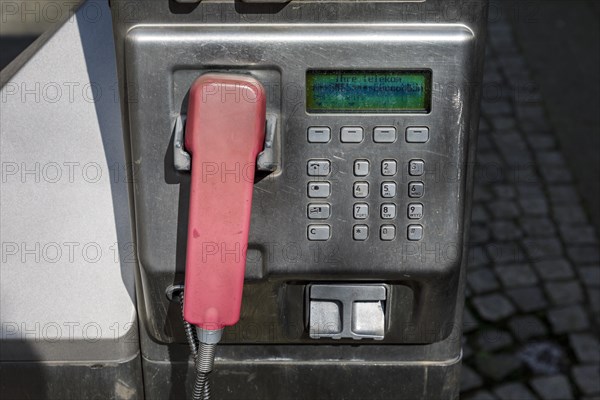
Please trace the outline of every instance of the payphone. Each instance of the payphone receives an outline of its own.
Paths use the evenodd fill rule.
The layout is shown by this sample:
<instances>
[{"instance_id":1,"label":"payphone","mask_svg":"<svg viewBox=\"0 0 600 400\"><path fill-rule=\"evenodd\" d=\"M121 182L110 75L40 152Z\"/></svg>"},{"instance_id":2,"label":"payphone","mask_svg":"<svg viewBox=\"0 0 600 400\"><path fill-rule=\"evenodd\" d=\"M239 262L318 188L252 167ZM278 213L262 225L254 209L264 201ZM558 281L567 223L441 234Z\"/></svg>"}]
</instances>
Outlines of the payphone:
<instances>
[{"instance_id":1,"label":"payphone","mask_svg":"<svg viewBox=\"0 0 600 400\"><path fill-rule=\"evenodd\" d=\"M196 340L217 347L213 390L217 398L388 398L395 394L407 398L452 398L457 395L466 238L468 228L487 1L294 1L278 4L213 1L191 2L155 1L145 4L135 19L117 18L132 2L115 0L112 4L126 135L131 152L138 266L137 292L146 398L192 395L192 365L183 343L195 334L182 328L178 301L183 293L185 319L198 327Z\"/></svg>"}]
</instances>

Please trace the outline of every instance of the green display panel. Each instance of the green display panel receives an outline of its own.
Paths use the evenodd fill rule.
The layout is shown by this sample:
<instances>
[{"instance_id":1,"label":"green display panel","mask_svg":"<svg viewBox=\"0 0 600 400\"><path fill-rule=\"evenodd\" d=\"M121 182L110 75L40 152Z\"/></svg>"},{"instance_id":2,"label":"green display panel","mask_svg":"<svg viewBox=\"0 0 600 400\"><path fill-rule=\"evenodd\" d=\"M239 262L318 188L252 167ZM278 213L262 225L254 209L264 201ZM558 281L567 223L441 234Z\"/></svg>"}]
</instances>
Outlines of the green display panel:
<instances>
[{"instance_id":1,"label":"green display panel","mask_svg":"<svg viewBox=\"0 0 600 400\"><path fill-rule=\"evenodd\" d=\"M430 70L360 70L308 70L306 77L306 105L308 113L428 113L431 109L431 87L432 75Z\"/></svg>"}]
</instances>

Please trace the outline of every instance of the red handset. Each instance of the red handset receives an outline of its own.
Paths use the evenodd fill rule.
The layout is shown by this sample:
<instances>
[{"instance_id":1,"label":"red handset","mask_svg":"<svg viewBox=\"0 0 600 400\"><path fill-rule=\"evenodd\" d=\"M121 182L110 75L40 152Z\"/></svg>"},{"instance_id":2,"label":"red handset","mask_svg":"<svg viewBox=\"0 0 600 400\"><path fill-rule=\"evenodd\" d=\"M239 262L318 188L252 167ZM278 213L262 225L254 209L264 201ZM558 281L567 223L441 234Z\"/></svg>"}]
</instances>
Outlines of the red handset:
<instances>
[{"instance_id":1,"label":"red handset","mask_svg":"<svg viewBox=\"0 0 600 400\"><path fill-rule=\"evenodd\" d=\"M189 210L184 303L184 319L190 323L206 330L218 330L234 324L239 320L247 250L256 159L264 144L266 111L266 97L264 88L255 78L242 75L209 73L202 76L195 81L190 90L185 136L185 148L192 155L191 176L191 190Z\"/></svg>"}]
</instances>

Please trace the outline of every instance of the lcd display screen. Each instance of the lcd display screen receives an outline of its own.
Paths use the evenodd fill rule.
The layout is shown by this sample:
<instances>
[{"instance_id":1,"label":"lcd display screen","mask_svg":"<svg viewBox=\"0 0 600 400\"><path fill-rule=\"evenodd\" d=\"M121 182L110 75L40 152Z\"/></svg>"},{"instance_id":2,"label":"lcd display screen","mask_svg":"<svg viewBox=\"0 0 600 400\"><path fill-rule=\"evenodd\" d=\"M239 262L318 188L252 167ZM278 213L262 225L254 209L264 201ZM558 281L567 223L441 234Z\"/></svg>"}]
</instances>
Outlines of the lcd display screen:
<instances>
[{"instance_id":1,"label":"lcd display screen","mask_svg":"<svg viewBox=\"0 0 600 400\"><path fill-rule=\"evenodd\" d=\"M428 70L336 70L308 70L306 77L306 105L308 113L428 113L431 109L431 89L432 73Z\"/></svg>"}]
</instances>

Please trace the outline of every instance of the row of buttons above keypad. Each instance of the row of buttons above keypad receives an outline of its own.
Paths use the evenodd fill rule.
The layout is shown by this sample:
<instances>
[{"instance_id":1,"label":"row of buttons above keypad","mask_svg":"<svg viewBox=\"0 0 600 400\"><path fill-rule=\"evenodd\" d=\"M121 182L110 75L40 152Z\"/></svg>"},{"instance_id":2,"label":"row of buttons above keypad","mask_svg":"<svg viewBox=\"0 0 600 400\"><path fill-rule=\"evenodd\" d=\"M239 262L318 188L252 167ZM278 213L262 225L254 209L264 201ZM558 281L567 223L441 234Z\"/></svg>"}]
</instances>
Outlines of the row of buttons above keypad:
<instances>
[{"instance_id":1,"label":"row of buttons above keypad","mask_svg":"<svg viewBox=\"0 0 600 400\"><path fill-rule=\"evenodd\" d=\"M361 127L342 127L340 130L340 141L343 143L360 143L364 141L364 129ZM394 143L397 139L397 131L395 127L376 127L373 131L373 141L376 143ZM426 143L429 139L429 128L425 127L408 127L405 132L405 140L409 143ZM331 139L331 129L328 127L310 127L308 130L308 141L311 143L328 143Z\"/></svg>"}]
</instances>

